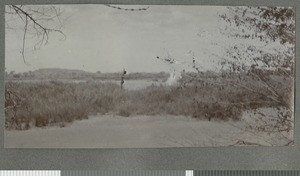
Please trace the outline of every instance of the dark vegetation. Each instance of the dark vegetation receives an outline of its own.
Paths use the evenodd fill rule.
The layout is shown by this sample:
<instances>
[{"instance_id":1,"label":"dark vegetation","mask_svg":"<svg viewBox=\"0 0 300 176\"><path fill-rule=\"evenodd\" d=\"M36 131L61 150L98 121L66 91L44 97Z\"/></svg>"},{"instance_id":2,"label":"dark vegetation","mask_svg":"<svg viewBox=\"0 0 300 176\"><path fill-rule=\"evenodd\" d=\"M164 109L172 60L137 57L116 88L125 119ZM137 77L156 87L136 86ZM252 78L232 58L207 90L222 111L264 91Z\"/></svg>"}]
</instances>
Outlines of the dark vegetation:
<instances>
[{"instance_id":1,"label":"dark vegetation","mask_svg":"<svg viewBox=\"0 0 300 176\"><path fill-rule=\"evenodd\" d=\"M120 80L120 76L121 72L119 74L118 72L112 73L101 73L101 71L98 71L94 73L81 70L77 70L53 68L46 68L44 69L39 69L34 71L30 71L21 73L17 73L13 71L7 72L6 73L6 78L10 80L63 80L70 79L70 80L74 79L79 80L77 79L84 80ZM165 80L169 77L169 74L165 72L153 73L147 73L140 72L136 73L130 73L126 74L126 79L129 80L145 79L154 80L162 79Z\"/></svg>"},{"instance_id":2,"label":"dark vegetation","mask_svg":"<svg viewBox=\"0 0 300 176\"><path fill-rule=\"evenodd\" d=\"M57 81L39 82L28 83L15 81L6 83L5 87L6 91L5 100L5 125L7 129L13 129L24 130L34 127L42 127L52 125L64 126L69 122L76 120L85 119L90 115L112 113L122 116L127 117L135 115L177 115L188 116L200 119L217 120L239 120L243 111L263 107L291 106L290 104L280 103L275 101L264 94L265 88L250 76L244 75L232 75L229 77L216 77L204 75L200 76L198 80L189 78L194 74L188 74L181 79L181 84L174 86L158 86L154 85L140 90L131 90L121 89L119 85L112 83L103 83L92 81L77 83L69 83ZM274 85L275 88L278 83L278 93L287 98L286 102L292 101L292 94L293 80L286 77L273 75L269 75L269 83ZM235 86L242 81L245 87ZM201 81L200 77L206 80L207 81Z\"/></svg>"}]
</instances>

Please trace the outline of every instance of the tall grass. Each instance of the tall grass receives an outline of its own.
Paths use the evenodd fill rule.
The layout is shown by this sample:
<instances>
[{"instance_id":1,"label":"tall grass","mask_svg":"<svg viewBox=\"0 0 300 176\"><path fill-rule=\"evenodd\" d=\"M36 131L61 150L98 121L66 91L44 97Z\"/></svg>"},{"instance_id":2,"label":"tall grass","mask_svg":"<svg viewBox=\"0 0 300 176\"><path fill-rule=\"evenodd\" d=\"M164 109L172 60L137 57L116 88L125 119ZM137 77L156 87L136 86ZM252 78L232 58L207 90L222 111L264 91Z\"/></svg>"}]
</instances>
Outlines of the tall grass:
<instances>
[{"instance_id":1,"label":"tall grass","mask_svg":"<svg viewBox=\"0 0 300 176\"><path fill-rule=\"evenodd\" d=\"M176 86L150 86L141 90L127 90L121 89L119 85L112 83L89 82L85 83L66 83L54 81L49 82L33 83L18 83L6 82L6 91L13 92L9 100L8 96L5 105L6 109L5 114L5 124L7 129L13 129L24 130L35 126L40 127L55 125L63 126L67 123L76 120L85 119L92 114L104 114L110 112L126 117L137 115L176 115L189 116L201 119L217 119L226 120L231 119L238 120L243 110L251 109L261 107L267 107L278 106L278 104L267 99L260 94L251 92L245 89L239 89L229 84L220 86L213 84L192 83L184 87ZM16 106L14 107L14 101Z\"/></svg>"}]
</instances>

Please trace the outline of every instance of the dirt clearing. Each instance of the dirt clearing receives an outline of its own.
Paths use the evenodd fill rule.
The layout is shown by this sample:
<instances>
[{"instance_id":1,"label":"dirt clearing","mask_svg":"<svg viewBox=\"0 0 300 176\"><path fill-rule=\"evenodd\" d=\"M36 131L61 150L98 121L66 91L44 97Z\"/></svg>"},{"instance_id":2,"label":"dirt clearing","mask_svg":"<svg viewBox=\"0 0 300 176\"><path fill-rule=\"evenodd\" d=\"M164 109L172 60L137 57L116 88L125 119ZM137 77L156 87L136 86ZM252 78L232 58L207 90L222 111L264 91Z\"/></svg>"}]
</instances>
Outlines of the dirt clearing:
<instances>
[{"instance_id":1,"label":"dirt clearing","mask_svg":"<svg viewBox=\"0 0 300 176\"><path fill-rule=\"evenodd\" d=\"M111 115L93 116L86 120L77 121L62 128L58 127L36 128L25 131L5 131L5 147L8 148L150 148L173 147L199 147L222 146L250 145L275 146L280 146L285 145L289 140L285 137L276 133L270 134L263 132L260 133L254 132L246 128L250 121L246 119L252 117L250 113L246 113L241 121L215 121L199 120L182 116L147 116L123 117ZM292 138L291 134L288 138Z\"/></svg>"}]
</instances>

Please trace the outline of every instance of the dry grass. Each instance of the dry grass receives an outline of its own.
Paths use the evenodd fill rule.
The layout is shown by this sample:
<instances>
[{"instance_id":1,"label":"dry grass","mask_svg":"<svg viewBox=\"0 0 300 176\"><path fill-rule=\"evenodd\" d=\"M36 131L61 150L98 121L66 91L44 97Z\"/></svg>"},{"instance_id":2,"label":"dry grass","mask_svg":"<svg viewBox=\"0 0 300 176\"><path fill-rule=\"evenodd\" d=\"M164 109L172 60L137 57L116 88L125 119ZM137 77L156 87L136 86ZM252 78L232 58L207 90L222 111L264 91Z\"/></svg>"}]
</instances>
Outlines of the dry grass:
<instances>
[{"instance_id":1,"label":"dry grass","mask_svg":"<svg viewBox=\"0 0 300 176\"><path fill-rule=\"evenodd\" d=\"M151 86L141 90L137 90L133 91L120 89L119 85L111 83L99 83L94 82L80 83L66 83L54 81L39 83L6 83L6 91L10 91L14 93L5 103L6 110L5 123L7 129L14 129L23 130L28 129L34 126L39 127L54 125L65 126L65 123L87 118L89 115L98 113L103 114L110 112L126 117L134 115L180 115L189 116L201 119L215 119L226 120L230 119L239 120L243 110L254 109L260 107L269 107L278 106L278 103L268 100L259 93L256 94L245 89L238 89L230 84L219 86L215 84L209 84L195 83L187 85L184 87ZM14 109L13 102L17 105Z\"/></svg>"}]
</instances>

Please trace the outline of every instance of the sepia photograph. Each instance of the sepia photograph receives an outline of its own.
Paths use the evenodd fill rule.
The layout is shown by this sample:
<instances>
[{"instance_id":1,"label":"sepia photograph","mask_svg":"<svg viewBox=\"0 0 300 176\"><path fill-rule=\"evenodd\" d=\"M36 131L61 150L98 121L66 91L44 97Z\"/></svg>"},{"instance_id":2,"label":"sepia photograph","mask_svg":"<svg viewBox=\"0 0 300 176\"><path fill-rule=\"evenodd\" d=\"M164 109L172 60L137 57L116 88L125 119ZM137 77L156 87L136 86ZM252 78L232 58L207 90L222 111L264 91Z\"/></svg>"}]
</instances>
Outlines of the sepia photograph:
<instances>
[{"instance_id":1,"label":"sepia photograph","mask_svg":"<svg viewBox=\"0 0 300 176\"><path fill-rule=\"evenodd\" d=\"M290 146L294 145L295 35L295 7L239 6L162 5L75 4L17 5L5 5L5 111L4 148L162 148L183 147Z\"/></svg>"}]
</instances>

